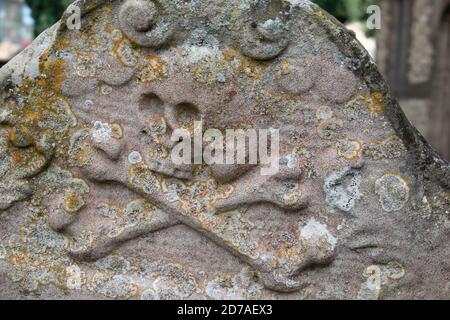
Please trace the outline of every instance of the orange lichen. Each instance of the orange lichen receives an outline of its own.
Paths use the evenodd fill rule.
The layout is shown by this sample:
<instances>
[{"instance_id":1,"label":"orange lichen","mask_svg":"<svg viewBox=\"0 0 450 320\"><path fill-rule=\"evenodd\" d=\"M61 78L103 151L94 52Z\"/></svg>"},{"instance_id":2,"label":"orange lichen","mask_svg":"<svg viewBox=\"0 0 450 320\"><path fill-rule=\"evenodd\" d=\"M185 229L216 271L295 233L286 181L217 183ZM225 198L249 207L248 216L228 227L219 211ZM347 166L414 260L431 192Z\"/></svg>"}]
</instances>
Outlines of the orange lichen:
<instances>
[{"instance_id":1,"label":"orange lichen","mask_svg":"<svg viewBox=\"0 0 450 320\"><path fill-rule=\"evenodd\" d=\"M261 80L265 69L266 68L264 64L260 62L258 62L252 59L245 56L240 56L240 65L238 69L239 72L255 80Z\"/></svg>"},{"instance_id":2,"label":"orange lichen","mask_svg":"<svg viewBox=\"0 0 450 320\"><path fill-rule=\"evenodd\" d=\"M46 55L41 55L40 66L40 73L46 77L37 82L41 88L40 90L44 92L56 94L60 94L63 82L67 80L68 78L65 73L66 66L67 66L65 61L61 59L51 59Z\"/></svg>"},{"instance_id":3,"label":"orange lichen","mask_svg":"<svg viewBox=\"0 0 450 320\"><path fill-rule=\"evenodd\" d=\"M223 54L224 58L227 62L229 62L235 59L237 56L238 55L236 51L232 48L228 48L226 49L225 49Z\"/></svg>"},{"instance_id":4,"label":"orange lichen","mask_svg":"<svg viewBox=\"0 0 450 320\"><path fill-rule=\"evenodd\" d=\"M13 150L11 153L13 162L14 167L15 166L19 164L23 161L23 157L21 153L17 150Z\"/></svg>"}]
</instances>

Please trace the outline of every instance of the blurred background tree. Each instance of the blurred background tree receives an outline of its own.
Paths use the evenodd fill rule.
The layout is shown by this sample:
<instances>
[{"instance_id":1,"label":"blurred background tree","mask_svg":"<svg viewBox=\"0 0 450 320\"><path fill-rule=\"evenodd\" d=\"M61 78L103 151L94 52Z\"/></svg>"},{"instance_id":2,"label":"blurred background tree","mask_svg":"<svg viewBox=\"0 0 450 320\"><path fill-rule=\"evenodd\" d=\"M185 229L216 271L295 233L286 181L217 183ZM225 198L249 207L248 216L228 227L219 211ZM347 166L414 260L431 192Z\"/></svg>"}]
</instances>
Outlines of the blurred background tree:
<instances>
[{"instance_id":1,"label":"blurred background tree","mask_svg":"<svg viewBox=\"0 0 450 320\"><path fill-rule=\"evenodd\" d=\"M366 18L366 10L368 6L374 4L376 0L311 0L336 17L339 20L344 23L352 21L362 20ZM65 9L74 0L54 0L50 1L38 0L26 0L32 11L33 18L35 19L35 30L36 36L52 25L61 17Z\"/></svg>"},{"instance_id":2,"label":"blurred background tree","mask_svg":"<svg viewBox=\"0 0 450 320\"><path fill-rule=\"evenodd\" d=\"M73 0L54 0L50 1L36 0L26 0L27 3L32 10L32 15L35 21L35 34L38 35L51 26L61 17L64 11Z\"/></svg>"},{"instance_id":3,"label":"blurred background tree","mask_svg":"<svg viewBox=\"0 0 450 320\"><path fill-rule=\"evenodd\" d=\"M363 20L367 17L366 11L368 6L375 4L375 0L342 0L338 1L334 0L312 0L324 9L332 14L339 20L344 23L351 21Z\"/></svg>"}]
</instances>

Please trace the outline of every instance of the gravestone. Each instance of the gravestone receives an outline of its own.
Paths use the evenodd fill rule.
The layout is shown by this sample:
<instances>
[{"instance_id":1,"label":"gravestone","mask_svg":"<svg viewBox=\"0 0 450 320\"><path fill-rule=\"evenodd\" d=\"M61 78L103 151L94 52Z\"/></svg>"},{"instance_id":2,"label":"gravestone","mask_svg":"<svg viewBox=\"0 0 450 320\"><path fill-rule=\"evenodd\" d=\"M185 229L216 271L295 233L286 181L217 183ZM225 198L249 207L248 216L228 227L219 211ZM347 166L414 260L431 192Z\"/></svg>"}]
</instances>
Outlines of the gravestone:
<instances>
[{"instance_id":1,"label":"gravestone","mask_svg":"<svg viewBox=\"0 0 450 320\"><path fill-rule=\"evenodd\" d=\"M450 113L449 94L450 86L449 82L450 34L449 20L450 12L450 0L437 0L433 1L423 0L378 0L382 13L382 28L378 31L377 48L377 62L381 71L391 86L394 95L400 99L400 104L409 118L437 151L446 159L450 159L450 133L447 123Z\"/></svg>"},{"instance_id":2,"label":"gravestone","mask_svg":"<svg viewBox=\"0 0 450 320\"><path fill-rule=\"evenodd\" d=\"M449 204L450 168L408 122L368 54L335 19L307 0L283 1L209 0L205 1L137 0L115 1L76 1L59 23L42 34L29 48L0 70L0 126L0 264L1 298L28 299L40 298L129 299L347 299L446 298L450 297ZM274 175L261 175L261 165L177 165L169 158L174 145L170 135L181 127L195 133L198 120L205 128L279 131L279 171ZM81 10L81 30L71 30L66 21L71 21L75 6Z\"/></svg>"}]
</instances>

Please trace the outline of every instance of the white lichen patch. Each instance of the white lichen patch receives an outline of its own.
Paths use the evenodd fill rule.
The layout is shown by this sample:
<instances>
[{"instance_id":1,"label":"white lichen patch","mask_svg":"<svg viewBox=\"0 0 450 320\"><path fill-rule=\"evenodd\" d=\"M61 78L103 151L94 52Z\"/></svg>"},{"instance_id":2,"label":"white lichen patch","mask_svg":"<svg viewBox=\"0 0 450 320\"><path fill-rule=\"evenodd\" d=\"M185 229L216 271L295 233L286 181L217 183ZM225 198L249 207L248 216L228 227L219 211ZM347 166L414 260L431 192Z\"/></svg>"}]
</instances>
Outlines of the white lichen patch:
<instances>
[{"instance_id":1,"label":"white lichen patch","mask_svg":"<svg viewBox=\"0 0 450 320\"><path fill-rule=\"evenodd\" d=\"M255 225L249 220L243 217L241 213L237 211L234 211L220 216L213 221L214 226L211 230L224 241L229 244L240 253L247 256L252 259L258 259L258 244L251 238L251 231L255 229Z\"/></svg>"},{"instance_id":2,"label":"white lichen patch","mask_svg":"<svg viewBox=\"0 0 450 320\"><path fill-rule=\"evenodd\" d=\"M379 198L380 203L383 209L388 212L392 212L401 210L406 204L409 200L409 196L410 188L404 179L400 176L391 174L387 174L376 181L375 187L375 191Z\"/></svg>"},{"instance_id":3,"label":"white lichen patch","mask_svg":"<svg viewBox=\"0 0 450 320\"><path fill-rule=\"evenodd\" d=\"M214 56L220 53L219 45L219 41L214 37L203 30L194 30L190 39L189 38L183 46L185 52L186 58L190 63L196 63L210 56Z\"/></svg>"},{"instance_id":4,"label":"white lichen patch","mask_svg":"<svg viewBox=\"0 0 450 320\"><path fill-rule=\"evenodd\" d=\"M300 237L306 240L311 244L317 244L321 240L325 239L330 246L333 251L336 247L337 243L337 239L331 234L327 228L327 226L319 222L315 218L311 218L308 222L300 231Z\"/></svg>"},{"instance_id":5,"label":"white lichen patch","mask_svg":"<svg viewBox=\"0 0 450 320\"><path fill-rule=\"evenodd\" d=\"M305 4L305 1L303 0L285 0L290 3L292 7L295 7L300 5L301 4Z\"/></svg>"},{"instance_id":6,"label":"white lichen patch","mask_svg":"<svg viewBox=\"0 0 450 320\"><path fill-rule=\"evenodd\" d=\"M90 109L94 106L94 102L93 101L88 99L88 100L85 101L83 105L86 109Z\"/></svg>"},{"instance_id":7,"label":"white lichen patch","mask_svg":"<svg viewBox=\"0 0 450 320\"><path fill-rule=\"evenodd\" d=\"M131 277L123 275L113 275L106 273L101 272L97 272L94 276L92 280L88 285L88 289L95 293L99 293L109 298L114 299L130 299L138 294L139 288L135 281Z\"/></svg>"},{"instance_id":8,"label":"white lichen patch","mask_svg":"<svg viewBox=\"0 0 450 320\"><path fill-rule=\"evenodd\" d=\"M143 291L141 295L140 300L145 301L152 301L157 300L157 298L156 294L153 289L148 289L144 291Z\"/></svg>"},{"instance_id":9,"label":"white lichen patch","mask_svg":"<svg viewBox=\"0 0 450 320\"><path fill-rule=\"evenodd\" d=\"M361 173L357 170L348 167L338 172L335 172L325 179L324 191L326 196L326 202L329 206L349 213L354 207L357 201L362 196L359 189L362 179Z\"/></svg>"},{"instance_id":10,"label":"white lichen patch","mask_svg":"<svg viewBox=\"0 0 450 320\"><path fill-rule=\"evenodd\" d=\"M97 261L95 264L100 270L111 271L119 273L126 273L130 271L131 265L129 261L128 261L124 258L120 256L115 255L111 255Z\"/></svg>"},{"instance_id":11,"label":"white lichen patch","mask_svg":"<svg viewBox=\"0 0 450 320\"><path fill-rule=\"evenodd\" d=\"M110 124L101 122L102 121L97 121L94 123L94 127L92 132L92 136L94 140L94 142L99 143L108 143L110 140L112 136L112 128Z\"/></svg>"},{"instance_id":12,"label":"white lichen patch","mask_svg":"<svg viewBox=\"0 0 450 320\"><path fill-rule=\"evenodd\" d=\"M219 53L219 49L218 48L210 47L190 46L186 48L187 54L187 59L193 63L196 63L208 57L209 56L213 56Z\"/></svg>"},{"instance_id":13,"label":"white lichen patch","mask_svg":"<svg viewBox=\"0 0 450 320\"><path fill-rule=\"evenodd\" d=\"M31 292L38 290L41 286L52 285L63 287L67 286L66 267L71 265L70 258L67 257L66 252L68 242L65 237L49 229L46 222L42 221L37 212L31 212L29 217L36 223L21 227L19 235L12 235L5 244L4 253L6 259L7 256L11 269L4 270L9 278L20 286L24 290Z\"/></svg>"},{"instance_id":14,"label":"white lichen patch","mask_svg":"<svg viewBox=\"0 0 450 320\"><path fill-rule=\"evenodd\" d=\"M71 290L80 290L85 283L85 280L86 282L84 271L83 273L78 265L73 265L66 268L67 281L66 284L67 288Z\"/></svg>"},{"instance_id":15,"label":"white lichen patch","mask_svg":"<svg viewBox=\"0 0 450 320\"><path fill-rule=\"evenodd\" d=\"M144 271L142 275L146 277L150 282L150 287L147 282L147 287L141 297L142 300L172 300L189 299L200 290L199 289L196 278L187 270L182 266L175 264L165 264L162 262L156 262L154 267Z\"/></svg>"},{"instance_id":16,"label":"white lichen patch","mask_svg":"<svg viewBox=\"0 0 450 320\"><path fill-rule=\"evenodd\" d=\"M134 151L130 153L128 157L128 160L130 164L135 165L141 163L143 160L142 156L139 152L135 151Z\"/></svg>"},{"instance_id":17,"label":"white lichen patch","mask_svg":"<svg viewBox=\"0 0 450 320\"><path fill-rule=\"evenodd\" d=\"M73 240L70 244L70 251L73 255L74 254L87 251L91 248L96 238L92 231L85 230L81 230L83 231L76 237Z\"/></svg>"},{"instance_id":18,"label":"white lichen patch","mask_svg":"<svg viewBox=\"0 0 450 320\"><path fill-rule=\"evenodd\" d=\"M316 117L320 120L327 120L333 118L334 114L334 113L330 107L328 106L322 106L320 107L319 107L316 113Z\"/></svg>"},{"instance_id":19,"label":"white lichen patch","mask_svg":"<svg viewBox=\"0 0 450 320\"><path fill-rule=\"evenodd\" d=\"M289 169L293 169L297 168L299 163L300 157L297 153L293 153L288 155L283 159L282 160L281 159L282 163L286 163L286 164Z\"/></svg>"},{"instance_id":20,"label":"white lichen patch","mask_svg":"<svg viewBox=\"0 0 450 320\"><path fill-rule=\"evenodd\" d=\"M215 278L206 283L205 290L206 295L211 299L220 300L249 299L260 299L264 298L264 286L259 282L255 272L245 267L240 273L233 275Z\"/></svg>"},{"instance_id":21,"label":"white lichen patch","mask_svg":"<svg viewBox=\"0 0 450 320\"><path fill-rule=\"evenodd\" d=\"M376 141L375 142L371 142L364 146L364 155L369 158L376 161L386 159L395 159L399 158L403 155L406 154L407 150L402 140L398 137L394 135L390 137L384 141L380 142Z\"/></svg>"}]
</instances>

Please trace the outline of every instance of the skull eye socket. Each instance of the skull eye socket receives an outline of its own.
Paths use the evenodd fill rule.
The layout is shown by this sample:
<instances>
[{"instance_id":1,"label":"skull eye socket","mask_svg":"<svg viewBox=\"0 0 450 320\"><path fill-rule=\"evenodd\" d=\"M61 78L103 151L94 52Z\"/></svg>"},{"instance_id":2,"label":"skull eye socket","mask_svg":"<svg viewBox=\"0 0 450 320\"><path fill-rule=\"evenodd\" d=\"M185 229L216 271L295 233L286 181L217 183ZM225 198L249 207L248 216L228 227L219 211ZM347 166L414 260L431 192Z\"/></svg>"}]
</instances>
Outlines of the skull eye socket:
<instances>
[{"instance_id":1,"label":"skull eye socket","mask_svg":"<svg viewBox=\"0 0 450 320\"><path fill-rule=\"evenodd\" d=\"M164 103L156 94L150 93L151 94L146 94L141 97L139 104L139 111L142 112L149 113L153 116L163 116L165 112L164 107Z\"/></svg>"},{"instance_id":2,"label":"skull eye socket","mask_svg":"<svg viewBox=\"0 0 450 320\"><path fill-rule=\"evenodd\" d=\"M202 119L200 112L196 106L194 104L186 102L185 102L178 104L176 107L177 116L177 120L180 126L183 127L189 127L193 126L195 121L201 121Z\"/></svg>"}]
</instances>

